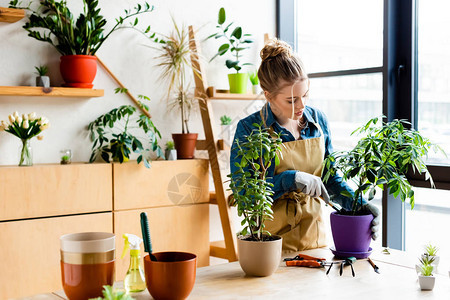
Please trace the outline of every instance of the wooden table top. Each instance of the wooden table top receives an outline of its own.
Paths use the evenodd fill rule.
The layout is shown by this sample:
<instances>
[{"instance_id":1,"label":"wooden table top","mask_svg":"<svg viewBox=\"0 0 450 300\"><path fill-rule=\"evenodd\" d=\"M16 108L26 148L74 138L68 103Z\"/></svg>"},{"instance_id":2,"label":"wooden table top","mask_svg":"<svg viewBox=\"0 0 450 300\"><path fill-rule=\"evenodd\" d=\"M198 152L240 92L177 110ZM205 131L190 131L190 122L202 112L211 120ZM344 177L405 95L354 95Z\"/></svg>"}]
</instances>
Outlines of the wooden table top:
<instances>
[{"instance_id":1,"label":"wooden table top","mask_svg":"<svg viewBox=\"0 0 450 300\"><path fill-rule=\"evenodd\" d=\"M339 276L339 267L335 265L327 276L325 268L285 267L285 262L280 262L280 266L272 276L266 277L248 277L244 273L237 262L198 268L195 286L188 299L318 299L348 300L354 299L448 299L450 295L450 281L448 273L449 265L441 265L436 277L436 285L432 291L420 291L417 274L414 269L417 258L413 257L402 251L390 250L391 254L383 254L381 250L375 251L370 257L380 269L380 274L375 273L369 262L364 258L354 263L355 277L352 277L350 266L344 267L343 275ZM301 252L309 255L323 257L329 260L333 260L333 254L327 249L322 248ZM60 291L52 294L38 295L27 299L39 300L44 299L65 299L64 293ZM152 299L148 292L131 294L137 300ZM120 287L122 283L118 283L117 287ZM288 255L292 257L296 255Z\"/></svg>"}]
</instances>

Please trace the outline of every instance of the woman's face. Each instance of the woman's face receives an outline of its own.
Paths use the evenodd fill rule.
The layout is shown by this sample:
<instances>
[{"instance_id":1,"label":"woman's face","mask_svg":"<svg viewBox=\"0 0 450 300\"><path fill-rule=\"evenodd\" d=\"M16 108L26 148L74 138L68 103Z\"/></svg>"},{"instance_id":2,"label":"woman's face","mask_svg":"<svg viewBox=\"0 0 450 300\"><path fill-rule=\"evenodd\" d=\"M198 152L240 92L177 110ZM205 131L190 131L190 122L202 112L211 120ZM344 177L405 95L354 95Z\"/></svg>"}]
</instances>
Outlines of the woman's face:
<instances>
[{"instance_id":1,"label":"woman's face","mask_svg":"<svg viewBox=\"0 0 450 300\"><path fill-rule=\"evenodd\" d=\"M288 119L298 120L302 118L304 109L306 104L306 99L308 98L309 90L309 80L305 79L297 82L293 84L289 84L280 90L279 94L272 98L268 97L269 96L268 92L265 92L266 96L271 106L272 111L280 121L285 121Z\"/></svg>"}]
</instances>

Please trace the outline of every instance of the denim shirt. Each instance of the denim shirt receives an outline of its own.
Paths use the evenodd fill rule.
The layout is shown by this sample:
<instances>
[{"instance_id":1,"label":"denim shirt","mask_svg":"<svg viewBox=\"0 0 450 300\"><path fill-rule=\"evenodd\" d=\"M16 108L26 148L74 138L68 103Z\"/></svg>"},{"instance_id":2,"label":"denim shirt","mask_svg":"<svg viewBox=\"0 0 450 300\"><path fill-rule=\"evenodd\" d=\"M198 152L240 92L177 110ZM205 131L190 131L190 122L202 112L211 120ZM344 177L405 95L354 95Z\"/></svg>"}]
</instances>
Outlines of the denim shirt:
<instances>
[{"instance_id":1,"label":"denim shirt","mask_svg":"<svg viewBox=\"0 0 450 300\"><path fill-rule=\"evenodd\" d=\"M301 139L306 139L320 137L320 131L313 123L318 123L323 131L325 144L325 158L333 151L329 127L325 114L319 110L308 106L306 106L303 113L306 121L306 125L300 132ZM266 180L273 184L272 190L274 191L273 199L276 200L284 194L288 192L296 190L295 177L296 170L287 170L279 174L275 175L275 164L273 160L268 170ZM232 175L238 168L233 164L241 161L237 156L238 150L236 146L236 138L241 142L245 142L245 136L250 135L251 131L256 128L252 124L254 123L261 124L262 120L259 110L238 122L234 137L234 141L231 149L230 168ZM341 191L346 190L354 195L354 192L342 179L337 173L335 176L331 177L325 185L330 196L334 195L333 201L339 204L344 208L351 209L351 199L341 195ZM267 114L266 125L273 128L274 132L278 133L282 133L281 137L283 142L289 142L295 140L294 136L285 128L280 125L276 120L270 108L270 104L267 104Z\"/></svg>"}]
</instances>

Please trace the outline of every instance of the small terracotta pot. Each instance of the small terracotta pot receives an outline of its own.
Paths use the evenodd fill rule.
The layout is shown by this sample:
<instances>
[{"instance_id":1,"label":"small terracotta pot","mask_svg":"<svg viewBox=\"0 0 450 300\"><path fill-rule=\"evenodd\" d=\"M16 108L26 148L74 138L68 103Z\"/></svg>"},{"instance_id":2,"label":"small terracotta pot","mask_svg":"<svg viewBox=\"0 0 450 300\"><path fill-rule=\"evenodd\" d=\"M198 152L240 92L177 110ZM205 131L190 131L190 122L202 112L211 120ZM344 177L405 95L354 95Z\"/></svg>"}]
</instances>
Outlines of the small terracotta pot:
<instances>
[{"instance_id":1,"label":"small terracotta pot","mask_svg":"<svg viewBox=\"0 0 450 300\"><path fill-rule=\"evenodd\" d=\"M196 142L198 137L198 133L189 133L187 134L172 134L172 138L174 142L176 150L177 150L177 158L180 159L190 159L194 158L194 153L196 146Z\"/></svg>"},{"instance_id":2,"label":"small terracotta pot","mask_svg":"<svg viewBox=\"0 0 450 300\"><path fill-rule=\"evenodd\" d=\"M269 241L249 241L243 240L240 236L237 240L237 246L240 266L247 275L252 276L269 276L276 271L281 261L282 243L282 238L278 236L273 236L277 240Z\"/></svg>"},{"instance_id":3,"label":"small terracotta pot","mask_svg":"<svg viewBox=\"0 0 450 300\"><path fill-rule=\"evenodd\" d=\"M157 261L151 261L149 255L144 256L144 263L146 283L148 290L152 297L157 300L164 299L186 299L189 295L195 283L197 258L196 254L181 252L160 252L158 253L153 253L157 259Z\"/></svg>"},{"instance_id":4,"label":"small terracotta pot","mask_svg":"<svg viewBox=\"0 0 450 300\"><path fill-rule=\"evenodd\" d=\"M95 78L97 70L97 59L95 56L85 55L68 55L64 56L61 56L60 71L65 83L62 85L68 87L85 88L94 88L92 83Z\"/></svg>"}]
</instances>

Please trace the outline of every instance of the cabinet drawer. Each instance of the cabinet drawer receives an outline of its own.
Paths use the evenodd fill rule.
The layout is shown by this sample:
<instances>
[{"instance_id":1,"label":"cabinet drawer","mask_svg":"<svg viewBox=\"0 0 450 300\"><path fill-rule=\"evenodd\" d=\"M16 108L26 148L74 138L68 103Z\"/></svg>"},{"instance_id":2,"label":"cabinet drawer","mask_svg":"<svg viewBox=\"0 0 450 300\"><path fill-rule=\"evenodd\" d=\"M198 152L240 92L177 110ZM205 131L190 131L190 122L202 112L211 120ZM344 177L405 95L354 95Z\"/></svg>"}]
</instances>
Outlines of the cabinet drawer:
<instances>
[{"instance_id":1,"label":"cabinet drawer","mask_svg":"<svg viewBox=\"0 0 450 300\"><path fill-rule=\"evenodd\" d=\"M56 165L36 165L32 167L0 167L0 194L2 201L0 201L0 221L60 215L64 215L91 212L112 211L112 168L110 164L80 164Z\"/></svg>"},{"instance_id":2,"label":"cabinet drawer","mask_svg":"<svg viewBox=\"0 0 450 300\"><path fill-rule=\"evenodd\" d=\"M0 223L0 255L2 262L0 280L4 288L0 289L0 299L6 299L29 296L34 294L45 293L62 289L60 265L60 248L59 237L64 234L71 233L93 231L112 232L112 212L95 214L16 221L4 222Z\"/></svg>"}]
</instances>

